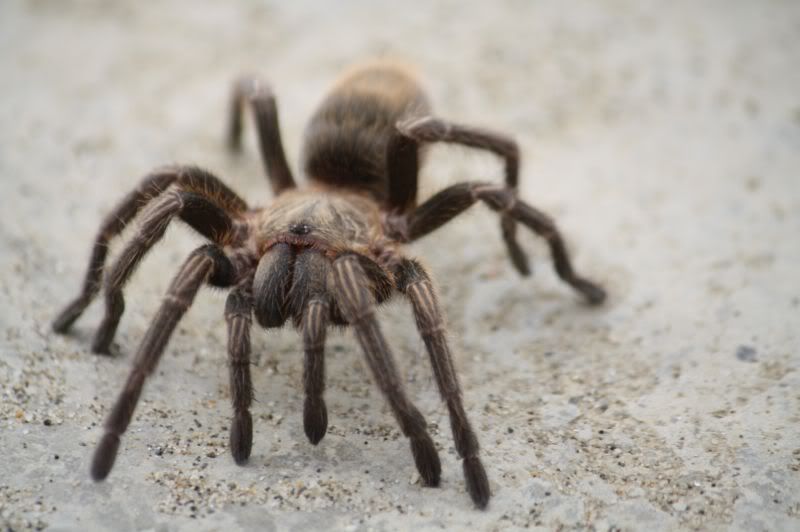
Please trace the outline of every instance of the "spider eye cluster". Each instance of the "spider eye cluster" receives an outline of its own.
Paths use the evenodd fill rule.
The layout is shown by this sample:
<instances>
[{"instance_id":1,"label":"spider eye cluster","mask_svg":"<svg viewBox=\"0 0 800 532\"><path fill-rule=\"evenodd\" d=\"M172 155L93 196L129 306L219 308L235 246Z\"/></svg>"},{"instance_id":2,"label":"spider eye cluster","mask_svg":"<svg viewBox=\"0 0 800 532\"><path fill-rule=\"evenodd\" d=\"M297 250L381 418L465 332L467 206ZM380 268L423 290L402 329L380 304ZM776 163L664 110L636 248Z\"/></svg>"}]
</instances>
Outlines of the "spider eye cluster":
<instances>
[{"instance_id":1,"label":"spider eye cluster","mask_svg":"<svg viewBox=\"0 0 800 532\"><path fill-rule=\"evenodd\" d=\"M302 222L298 223L293 223L289 224L288 228L289 232L295 235L301 236L306 235L312 232L313 228L310 224Z\"/></svg>"}]
</instances>

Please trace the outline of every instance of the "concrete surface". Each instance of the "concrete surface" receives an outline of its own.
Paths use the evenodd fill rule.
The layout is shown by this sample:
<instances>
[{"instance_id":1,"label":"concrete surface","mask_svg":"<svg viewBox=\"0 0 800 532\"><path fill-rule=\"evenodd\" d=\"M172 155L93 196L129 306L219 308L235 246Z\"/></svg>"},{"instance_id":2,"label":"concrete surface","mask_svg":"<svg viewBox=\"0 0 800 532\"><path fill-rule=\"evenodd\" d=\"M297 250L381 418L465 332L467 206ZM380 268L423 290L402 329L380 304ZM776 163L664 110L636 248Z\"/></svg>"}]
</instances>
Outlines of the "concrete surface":
<instances>
[{"instance_id":1,"label":"concrete surface","mask_svg":"<svg viewBox=\"0 0 800 532\"><path fill-rule=\"evenodd\" d=\"M0 519L5 529L110 530L508 529L800 530L799 335L800 320L800 5L796 2L656 1L436 2L401 8L387 2L197 3L76 2L4 0L0 5L0 327L0 449ZM166 162L193 162L213 170L257 205L270 201L250 129L243 157L231 158L223 149L222 134L230 80L246 71L271 79L277 91L288 152L296 162L305 122L338 71L356 60L387 54L401 56L419 65L440 115L512 132L523 146L522 195L553 215L566 233L579 270L605 283L612 299L599 310L586 307L554 277L544 245L531 235L522 239L537 260L535 277L521 280L508 265L493 214L480 208L411 248L437 273L469 408L482 445L494 495L487 512L473 510L424 352L406 307L398 302L384 310L385 329L401 364L409 390L429 420L444 463L441 489L421 488L404 439L372 383L350 333L332 335L328 349L330 430L320 447L312 448L303 435L300 343L294 331L254 332L256 404L254 452L249 466L235 467L227 449L229 410L222 293L203 292L180 326L145 394L110 478L100 485L88 480L88 462L103 420L173 270L199 239L177 226L148 258L127 289L128 305L111 359L93 356L88 347L101 310L95 304L68 337L54 335L48 324L78 289L92 239L102 215L151 168ZM460 178L500 179L496 160L455 148L435 149L425 173L426 194Z\"/></svg>"}]
</instances>

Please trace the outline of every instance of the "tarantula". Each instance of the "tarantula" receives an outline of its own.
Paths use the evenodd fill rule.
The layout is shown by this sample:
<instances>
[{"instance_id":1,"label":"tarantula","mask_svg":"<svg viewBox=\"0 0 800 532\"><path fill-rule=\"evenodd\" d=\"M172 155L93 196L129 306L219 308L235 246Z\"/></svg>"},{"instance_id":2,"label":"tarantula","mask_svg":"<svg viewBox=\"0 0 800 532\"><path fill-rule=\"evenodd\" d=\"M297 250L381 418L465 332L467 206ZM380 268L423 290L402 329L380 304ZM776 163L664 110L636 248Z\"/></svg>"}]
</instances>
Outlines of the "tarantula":
<instances>
[{"instance_id":1,"label":"tarantula","mask_svg":"<svg viewBox=\"0 0 800 532\"><path fill-rule=\"evenodd\" d=\"M193 251L179 269L137 351L127 381L107 419L91 465L91 476L98 481L105 479L114 464L121 437L130 422L147 377L153 373L175 327L203 284L230 289L225 308L233 415L230 431L230 449L237 465L247 462L252 448L250 333L252 313L263 328L280 327L290 318L302 336L304 348L304 430L312 445L321 442L328 424L324 392L324 344L329 325L351 325L373 375L410 445L414 461L425 485L439 485L441 462L422 415L406 394L392 354L379 325L375 308L398 292L408 299L433 367L433 375L449 413L456 449L461 458L468 491L476 506L484 509L490 497L489 481L479 456L479 445L462 402L462 396L431 276L419 262L403 254L403 245L429 234L480 200L501 215L502 234L513 264L523 276L530 273L527 257L515 239L519 222L547 240L557 274L594 305L605 299L603 288L575 274L560 233L549 217L517 197L519 151L516 143L504 135L433 118L428 100L412 74L397 65L381 62L362 66L345 75L325 99L308 125L302 160L309 185L298 189L283 152L275 97L268 86L248 78L234 85L228 136L231 149L239 150L244 107L252 107L259 138L260 150L275 197L267 207L252 208L211 173L190 165L154 170L107 215L94 242L81 293L54 321L54 331L65 333L100 290L104 278L105 314L93 340L93 352L107 354L124 309L123 287L147 252L164 234L170 222L177 217L211 242ZM425 144L436 142L454 143L494 152L505 161L505 186L473 181L450 186L417 206L417 179ZM104 268L109 243L138 214L142 225L110 268Z\"/></svg>"}]
</instances>

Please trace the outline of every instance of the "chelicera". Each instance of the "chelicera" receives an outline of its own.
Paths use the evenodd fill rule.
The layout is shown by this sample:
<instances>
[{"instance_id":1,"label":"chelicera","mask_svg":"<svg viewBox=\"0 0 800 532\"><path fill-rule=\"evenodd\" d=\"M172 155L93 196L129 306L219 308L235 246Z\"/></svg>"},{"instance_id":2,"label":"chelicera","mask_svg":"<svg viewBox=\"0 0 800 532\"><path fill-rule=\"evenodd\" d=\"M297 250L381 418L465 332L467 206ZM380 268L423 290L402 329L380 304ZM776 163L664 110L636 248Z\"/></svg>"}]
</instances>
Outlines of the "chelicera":
<instances>
[{"instance_id":1,"label":"chelicera","mask_svg":"<svg viewBox=\"0 0 800 532\"><path fill-rule=\"evenodd\" d=\"M432 232L480 200L500 215L503 238L514 266L523 276L530 273L528 258L516 241L516 229L520 223L547 240L557 274L591 303L602 303L606 294L600 286L575 274L558 228L548 216L517 197L519 151L516 143L505 135L432 117L428 99L406 69L384 62L360 66L343 77L319 107L308 126L302 161L309 186L297 187L282 148L275 97L267 86L251 79L235 83L232 100L229 139L231 149L239 150L244 108L253 109L262 157L275 197L266 207L252 208L213 174L192 166L169 167L152 172L107 215L94 242L81 293L54 321L54 330L65 333L103 287L106 312L93 340L93 351L107 354L124 309L123 288L141 260L160 239L171 221L179 218L209 241L192 252L180 268L138 348L127 380L107 420L90 468L94 480L106 479L114 463L122 435L127 429L147 378L153 373L175 327L204 284L230 289L225 308L233 415L230 432L230 449L237 464L246 463L252 449L251 315L265 328L280 327L289 319L301 334L304 348L304 430L312 445L321 442L328 425L324 391L326 329L335 324L352 326L376 382L410 444L415 464L425 485L436 486L440 480L440 460L423 416L408 397L378 320L377 306L398 293L408 300L430 358L435 380L449 413L455 446L461 458L468 491L477 507L486 507L490 496L489 482L479 456L479 443L467 417L433 282L426 268L405 253L402 247ZM421 204L417 204L417 177L425 145L437 142L455 143L496 153L505 161L505 185L468 181L448 187ZM105 266L109 242L134 218L141 220L138 231L109 267Z\"/></svg>"}]
</instances>

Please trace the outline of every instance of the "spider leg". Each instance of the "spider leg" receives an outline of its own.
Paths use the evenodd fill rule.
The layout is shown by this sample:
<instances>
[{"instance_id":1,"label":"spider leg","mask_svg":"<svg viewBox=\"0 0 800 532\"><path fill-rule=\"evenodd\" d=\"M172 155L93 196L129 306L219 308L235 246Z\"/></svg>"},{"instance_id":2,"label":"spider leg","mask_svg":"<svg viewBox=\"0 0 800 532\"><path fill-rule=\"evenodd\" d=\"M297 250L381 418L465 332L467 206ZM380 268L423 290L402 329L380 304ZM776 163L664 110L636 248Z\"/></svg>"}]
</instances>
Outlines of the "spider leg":
<instances>
[{"instance_id":1,"label":"spider leg","mask_svg":"<svg viewBox=\"0 0 800 532\"><path fill-rule=\"evenodd\" d=\"M405 136L419 143L443 142L463 145L468 147L490 151L503 159L505 164L505 183L507 188L517 191L520 155L518 146L515 140L503 134L472 126L449 122L432 116L419 118L414 118L398 123L397 128ZM518 243L516 237L516 220L504 213L501 218L501 232L513 265L522 275L530 275L531 270L527 256Z\"/></svg>"},{"instance_id":2,"label":"spider leg","mask_svg":"<svg viewBox=\"0 0 800 532\"><path fill-rule=\"evenodd\" d=\"M389 139L386 150L386 159L387 179L389 187L387 201L387 205L390 211L399 212L406 212L415 206L418 187L418 173L420 162L420 148L417 141L396 131Z\"/></svg>"},{"instance_id":3,"label":"spider leg","mask_svg":"<svg viewBox=\"0 0 800 532\"><path fill-rule=\"evenodd\" d=\"M301 332L304 346L304 370L303 379L305 391L304 412L303 419L305 432L310 442L316 446L326 433L328 423L326 406L323 396L325 385L325 356L324 349L327 329L331 314L330 296L326 285L331 269L330 262L323 254L316 251L306 250L298 254L295 260L293 282L286 298L289 310L295 317L295 322Z\"/></svg>"},{"instance_id":4,"label":"spider leg","mask_svg":"<svg viewBox=\"0 0 800 532\"><path fill-rule=\"evenodd\" d=\"M477 438L471 427L462 402L462 395L452 357L446 338L443 317L429 275L421 265L415 261L405 259L397 266L396 275L399 291L407 297L411 303L417 326L426 346L440 393L448 408L452 431L457 451L463 462L463 469L469 493L474 503L480 508L486 508L490 495L489 482L479 456L479 446Z\"/></svg>"},{"instance_id":5,"label":"spider leg","mask_svg":"<svg viewBox=\"0 0 800 532\"><path fill-rule=\"evenodd\" d=\"M250 103L253 111L259 138L259 144L263 162L275 195L279 195L282 191L296 186L283 149L280 131L276 101L273 93L269 86L255 79L245 78L236 82L233 88L230 107L230 117L228 131L228 146L233 151L241 150L242 118L243 110L245 103Z\"/></svg>"},{"instance_id":6,"label":"spider leg","mask_svg":"<svg viewBox=\"0 0 800 532\"><path fill-rule=\"evenodd\" d=\"M480 200L487 204L490 208L520 222L547 241L549 246L555 270L560 278L579 292L592 304L598 304L604 301L606 294L604 289L595 283L584 278L575 273L564 241L555 223L544 213L518 198L515 191L505 187L477 182L469 182L451 186L438 193L407 215L405 223L406 235L409 240L415 240L435 230Z\"/></svg>"},{"instance_id":7,"label":"spider leg","mask_svg":"<svg viewBox=\"0 0 800 532\"><path fill-rule=\"evenodd\" d=\"M144 256L164 234L169 224L175 216L179 216L212 241L220 245L229 244L233 238L234 222L226 212L202 196L193 192L186 192L180 189L173 189L163 194L147 207L140 230L122 251L106 277L105 290L106 311L93 341L92 350L97 353L108 353L112 341L124 310L123 288Z\"/></svg>"},{"instance_id":8,"label":"spider leg","mask_svg":"<svg viewBox=\"0 0 800 532\"><path fill-rule=\"evenodd\" d=\"M166 189L175 179L174 173L170 171L158 171L145 177L139 186L125 197L103 221L93 246L88 267L80 295L67 306L53 322L53 327L56 332L64 333L83 312L100 289L103 270L110 240L121 232L124 228L136 215L143 205Z\"/></svg>"},{"instance_id":9,"label":"spider leg","mask_svg":"<svg viewBox=\"0 0 800 532\"><path fill-rule=\"evenodd\" d=\"M249 410L253 397L253 391L250 364L251 343L250 336L252 308L252 279L248 278L231 291L226 302L225 314L228 330L228 354L231 397L234 413L230 433L230 446L233 457L237 464L244 464L250 456L252 445L252 417Z\"/></svg>"},{"instance_id":10,"label":"spider leg","mask_svg":"<svg viewBox=\"0 0 800 532\"><path fill-rule=\"evenodd\" d=\"M336 301L343 315L354 328L357 339L363 350L370 368L379 387L389 403L404 435L410 439L411 450L418 470L425 484L431 486L437 486L440 480L441 466L438 454L426 428L426 421L420 412L407 398L392 355L381 331L375 315L375 300L369 289L370 283L356 256L348 253L335 260L331 278Z\"/></svg>"},{"instance_id":11,"label":"spider leg","mask_svg":"<svg viewBox=\"0 0 800 532\"><path fill-rule=\"evenodd\" d=\"M328 302L320 297L309 301L303 316L302 329L304 348L304 371L303 378L306 396L304 404L304 430L310 442L315 445L326 435L328 422L326 405L323 396L325 385L325 368L324 351L326 331L330 310Z\"/></svg>"},{"instance_id":12,"label":"spider leg","mask_svg":"<svg viewBox=\"0 0 800 532\"><path fill-rule=\"evenodd\" d=\"M175 327L192 302L201 285L209 281L222 286L232 284L235 279L234 267L221 250L216 245L205 245L191 253L172 282L158 312L152 321L140 345L124 388L118 398L105 423L105 432L96 449L91 466L91 475L94 480L103 480L109 473L114 463L120 442L120 437L128 427L146 379L155 369Z\"/></svg>"},{"instance_id":13,"label":"spider leg","mask_svg":"<svg viewBox=\"0 0 800 532\"><path fill-rule=\"evenodd\" d=\"M184 190L212 198L221 207L205 209L213 213L220 208L233 213L239 213L247 209L246 203L242 200L216 177L200 169L192 167L175 167L157 170L145 177L137 188L128 194L103 221L94 242L80 295L66 306L53 322L53 328L56 332L65 333L80 316L99 292L110 241L124 230L127 224L147 205L173 184ZM200 232L212 236L219 231L215 224L203 223L202 216L194 220L191 214L201 214L203 209L197 206L185 213L184 220ZM218 213L214 218L220 218Z\"/></svg>"}]
</instances>

